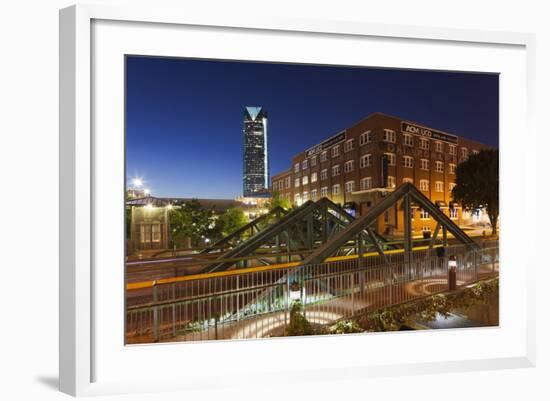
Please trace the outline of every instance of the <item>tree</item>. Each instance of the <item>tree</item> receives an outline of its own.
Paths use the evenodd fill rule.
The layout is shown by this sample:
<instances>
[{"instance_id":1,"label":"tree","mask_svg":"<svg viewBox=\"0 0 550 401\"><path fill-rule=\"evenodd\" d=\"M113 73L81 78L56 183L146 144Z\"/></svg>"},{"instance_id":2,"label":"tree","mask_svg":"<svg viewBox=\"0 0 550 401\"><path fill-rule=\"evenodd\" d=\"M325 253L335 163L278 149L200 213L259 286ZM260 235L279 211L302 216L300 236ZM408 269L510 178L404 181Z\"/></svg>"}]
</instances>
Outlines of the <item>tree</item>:
<instances>
[{"instance_id":1,"label":"tree","mask_svg":"<svg viewBox=\"0 0 550 401\"><path fill-rule=\"evenodd\" d=\"M473 154L464 162L458 165L456 171L456 185L452 191L452 196L455 201L461 204L464 209L469 211L481 208L485 208L490 220L493 235L496 234L497 223L499 214L499 159L498 150L482 150L477 154Z\"/></svg>"},{"instance_id":2,"label":"tree","mask_svg":"<svg viewBox=\"0 0 550 401\"><path fill-rule=\"evenodd\" d=\"M217 220L216 225L219 227L218 230L224 237L232 233L248 223L248 221L242 209L231 207L224 212Z\"/></svg>"},{"instance_id":3,"label":"tree","mask_svg":"<svg viewBox=\"0 0 550 401\"><path fill-rule=\"evenodd\" d=\"M274 191L272 197L270 201L266 203L266 207L270 210L278 206L284 208L282 209L289 210L292 206L290 200L281 197L280 193L278 191Z\"/></svg>"},{"instance_id":4,"label":"tree","mask_svg":"<svg viewBox=\"0 0 550 401\"><path fill-rule=\"evenodd\" d=\"M214 214L212 210L203 207L198 200L194 199L186 202L181 206L172 210L170 214L170 226L172 230L172 238L174 242L180 242L189 237L192 245L196 245L207 236L214 225Z\"/></svg>"}]
</instances>

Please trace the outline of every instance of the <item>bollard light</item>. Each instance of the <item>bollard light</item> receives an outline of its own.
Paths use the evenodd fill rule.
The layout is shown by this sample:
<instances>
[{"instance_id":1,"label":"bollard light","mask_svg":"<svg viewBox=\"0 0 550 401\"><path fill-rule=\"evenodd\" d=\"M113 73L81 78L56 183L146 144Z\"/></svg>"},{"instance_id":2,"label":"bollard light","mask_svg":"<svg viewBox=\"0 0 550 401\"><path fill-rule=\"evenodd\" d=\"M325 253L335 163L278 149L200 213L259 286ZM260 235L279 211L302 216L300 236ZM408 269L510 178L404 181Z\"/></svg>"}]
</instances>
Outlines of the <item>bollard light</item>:
<instances>
[{"instance_id":1,"label":"bollard light","mask_svg":"<svg viewBox=\"0 0 550 401\"><path fill-rule=\"evenodd\" d=\"M449 270L454 269L452 270L456 270L457 266L456 256L451 256L449 257L448 266Z\"/></svg>"},{"instance_id":2,"label":"bollard light","mask_svg":"<svg viewBox=\"0 0 550 401\"><path fill-rule=\"evenodd\" d=\"M449 257L448 266L448 286L450 291L452 291L456 290L456 281L457 283L456 277L457 271L456 273L457 263L456 258L454 255Z\"/></svg>"},{"instance_id":3,"label":"bollard light","mask_svg":"<svg viewBox=\"0 0 550 401\"><path fill-rule=\"evenodd\" d=\"M300 301L301 299L301 287L298 282L294 281L290 286L290 299L293 301Z\"/></svg>"}]
</instances>

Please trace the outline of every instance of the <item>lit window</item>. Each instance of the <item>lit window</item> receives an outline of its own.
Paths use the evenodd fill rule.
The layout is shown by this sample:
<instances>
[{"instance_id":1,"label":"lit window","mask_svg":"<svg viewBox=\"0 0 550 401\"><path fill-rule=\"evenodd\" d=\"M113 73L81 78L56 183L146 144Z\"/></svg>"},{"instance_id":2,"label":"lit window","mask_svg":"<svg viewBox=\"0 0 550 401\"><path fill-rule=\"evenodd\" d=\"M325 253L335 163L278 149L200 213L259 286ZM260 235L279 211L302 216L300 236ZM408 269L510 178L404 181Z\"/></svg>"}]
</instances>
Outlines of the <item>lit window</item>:
<instances>
[{"instance_id":1,"label":"lit window","mask_svg":"<svg viewBox=\"0 0 550 401\"><path fill-rule=\"evenodd\" d=\"M311 175L311 182L313 183L317 182L317 173L315 172L314 171Z\"/></svg>"},{"instance_id":2,"label":"lit window","mask_svg":"<svg viewBox=\"0 0 550 401\"><path fill-rule=\"evenodd\" d=\"M286 189L290 188L291 184L291 178L289 175L285 180L285 188L288 188Z\"/></svg>"},{"instance_id":3,"label":"lit window","mask_svg":"<svg viewBox=\"0 0 550 401\"><path fill-rule=\"evenodd\" d=\"M423 220L428 220L430 217L429 213L425 210L424 209L420 209L420 219ZM429 231L429 228L428 230L425 231Z\"/></svg>"},{"instance_id":4,"label":"lit window","mask_svg":"<svg viewBox=\"0 0 550 401\"><path fill-rule=\"evenodd\" d=\"M394 153L385 153L384 155L388 156L387 157L387 161L389 166L395 166L396 164L396 157Z\"/></svg>"},{"instance_id":5,"label":"lit window","mask_svg":"<svg viewBox=\"0 0 550 401\"><path fill-rule=\"evenodd\" d=\"M438 192L444 192L444 183L441 181L436 181L435 184L435 191Z\"/></svg>"},{"instance_id":6,"label":"lit window","mask_svg":"<svg viewBox=\"0 0 550 401\"><path fill-rule=\"evenodd\" d=\"M367 190L371 188L372 188L372 177L365 177L360 180L360 189L363 190Z\"/></svg>"},{"instance_id":7,"label":"lit window","mask_svg":"<svg viewBox=\"0 0 550 401\"><path fill-rule=\"evenodd\" d=\"M449 164L449 174L455 174L456 170L456 165L454 164Z\"/></svg>"},{"instance_id":8,"label":"lit window","mask_svg":"<svg viewBox=\"0 0 550 401\"><path fill-rule=\"evenodd\" d=\"M396 180L394 176L388 176L387 179L387 187L390 188L395 188L396 186Z\"/></svg>"},{"instance_id":9,"label":"lit window","mask_svg":"<svg viewBox=\"0 0 550 401\"><path fill-rule=\"evenodd\" d=\"M341 146L337 145L332 148L331 153L332 158L335 158L339 156L340 154L340 147Z\"/></svg>"},{"instance_id":10,"label":"lit window","mask_svg":"<svg viewBox=\"0 0 550 401\"><path fill-rule=\"evenodd\" d=\"M147 224L141 224L140 227L140 242L144 243L148 243L151 242L151 225Z\"/></svg>"},{"instance_id":11,"label":"lit window","mask_svg":"<svg viewBox=\"0 0 550 401\"><path fill-rule=\"evenodd\" d=\"M413 146L413 139L412 135L407 134L403 134L403 141L404 145L409 146Z\"/></svg>"},{"instance_id":12,"label":"lit window","mask_svg":"<svg viewBox=\"0 0 550 401\"><path fill-rule=\"evenodd\" d=\"M419 185L420 183L420 190L423 191L429 191L429 180L420 180Z\"/></svg>"},{"instance_id":13,"label":"lit window","mask_svg":"<svg viewBox=\"0 0 550 401\"><path fill-rule=\"evenodd\" d=\"M354 191L355 189L355 181L349 181L345 183L345 189L346 193L350 193Z\"/></svg>"},{"instance_id":14,"label":"lit window","mask_svg":"<svg viewBox=\"0 0 550 401\"><path fill-rule=\"evenodd\" d=\"M395 143L396 141L396 132L390 129L384 129L384 133L383 140L386 142Z\"/></svg>"},{"instance_id":15,"label":"lit window","mask_svg":"<svg viewBox=\"0 0 550 401\"><path fill-rule=\"evenodd\" d=\"M429 150L429 140L425 138L421 138L420 141L420 148L425 150Z\"/></svg>"},{"instance_id":16,"label":"lit window","mask_svg":"<svg viewBox=\"0 0 550 401\"><path fill-rule=\"evenodd\" d=\"M422 159L420 160L421 164L420 168L423 170L428 170L429 168L429 160L427 159Z\"/></svg>"},{"instance_id":17,"label":"lit window","mask_svg":"<svg viewBox=\"0 0 550 401\"><path fill-rule=\"evenodd\" d=\"M348 152L354 149L354 139L349 139L349 140L345 142L344 147L344 152Z\"/></svg>"},{"instance_id":18,"label":"lit window","mask_svg":"<svg viewBox=\"0 0 550 401\"><path fill-rule=\"evenodd\" d=\"M321 197L327 197L328 195L328 186L327 188L326 186L321 188Z\"/></svg>"},{"instance_id":19,"label":"lit window","mask_svg":"<svg viewBox=\"0 0 550 401\"><path fill-rule=\"evenodd\" d=\"M300 205L301 203L301 199L300 194L295 194L294 199L295 204L296 204Z\"/></svg>"},{"instance_id":20,"label":"lit window","mask_svg":"<svg viewBox=\"0 0 550 401\"><path fill-rule=\"evenodd\" d=\"M304 202L308 200L308 192L306 191L303 192L302 201Z\"/></svg>"},{"instance_id":21,"label":"lit window","mask_svg":"<svg viewBox=\"0 0 550 401\"><path fill-rule=\"evenodd\" d=\"M360 159L360 168L363 168L371 166L372 162L372 155L370 154L365 154L367 155L363 155Z\"/></svg>"},{"instance_id":22,"label":"lit window","mask_svg":"<svg viewBox=\"0 0 550 401\"><path fill-rule=\"evenodd\" d=\"M409 156L403 156L403 167L412 168L413 166L413 157Z\"/></svg>"},{"instance_id":23,"label":"lit window","mask_svg":"<svg viewBox=\"0 0 550 401\"><path fill-rule=\"evenodd\" d=\"M320 161L323 162L327 161L328 159L328 155L327 151L323 151L320 156Z\"/></svg>"},{"instance_id":24,"label":"lit window","mask_svg":"<svg viewBox=\"0 0 550 401\"><path fill-rule=\"evenodd\" d=\"M458 219L458 209L456 208L450 208L449 210L451 220L452 219Z\"/></svg>"},{"instance_id":25,"label":"lit window","mask_svg":"<svg viewBox=\"0 0 550 401\"><path fill-rule=\"evenodd\" d=\"M313 189L311 192L311 198L313 201L317 201L318 198L317 197L318 194L317 189Z\"/></svg>"},{"instance_id":26,"label":"lit window","mask_svg":"<svg viewBox=\"0 0 550 401\"><path fill-rule=\"evenodd\" d=\"M461 152L462 158L467 158L468 156L468 149L466 147L462 147L464 148L461 148Z\"/></svg>"},{"instance_id":27,"label":"lit window","mask_svg":"<svg viewBox=\"0 0 550 401\"><path fill-rule=\"evenodd\" d=\"M313 156L311 159L311 165L312 167L317 165L317 156Z\"/></svg>"},{"instance_id":28,"label":"lit window","mask_svg":"<svg viewBox=\"0 0 550 401\"><path fill-rule=\"evenodd\" d=\"M456 183L449 183L449 190L451 193L456 186Z\"/></svg>"},{"instance_id":29,"label":"lit window","mask_svg":"<svg viewBox=\"0 0 550 401\"><path fill-rule=\"evenodd\" d=\"M438 141L436 142L435 143L435 151L437 152L441 152L439 153L443 152L443 143Z\"/></svg>"},{"instance_id":30,"label":"lit window","mask_svg":"<svg viewBox=\"0 0 550 401\"><path fill-rule=\"evenodd\" d=\"M304 170L308 168L308 160L306 159L302 161L302 169Z\"/></svg>"},{"instance_id":31,"label":"lit window","mask_svg":"<svg viewBox=\"0 0 550 401\"><path fill-rule=\"evenodd\" d=\"M327 169L322 169L324 170L321 170L320 176L321 180L326 180L328 177L328 173Z\"/></svg>"},{"instance_id":32,"label":"lit window","mask_svg":"<svg viewBox=\"0 0 550 401\"><path fill-rule=\"evenodd\" d=\"M300 164L298 163L297 162L294 166L294 172L296 173L300 171Z\"/></svg>"},{"instance_id":33,"label":"lit window","mask_svg":"<svg viewBox=\"0 0 550 401\"><path fill-rule=\"evenodd\" d=\"M338 176L340 173L340 165L336 165L332 167L332 176Z\"/></svg>"},{"instance_id":34,"label":"lit window","mask_svg":"<svg viewBox=\"0 0 550 401\"><path fill-rule=\"evenodd\" d=\"M436 161L435 163L436 171L437 172L443 173L444 171L444 163L440 161Z\"/></svg>"},{"instance_id":35,"label":"lit window","mask_svg":"<svg viewBox=\"0 0 550 401\"><path fill-rule=\"evenodd\" d=\"M300 185L300 178L296 178L295 181L295 187L299 187Z\"/></svg>"},{"instance_id":36,"label":"lit window","mask_svg":"<svg viewBox=\"0 0 550 401\"><path fill-rule=\"evenodd\" d=\"M354 160L348 160L344 165L344 172L347 173L352 172L354 169Z\"/></svg>"},{"instance_id":37,"label":"lit window","mask_svg":"<svg viewBox=\"0 0 550 401\"><path fill-rule=\"evenodd\" d=\"M414 183L414 180L412 178L406 177L404 178L403 178L402 182L405 183Z\"/></svg>"},{"instance_id":38,"label":"lit window","mask_svg":"<svg viewBox=\"0 0 550 401\"><path fill-rule=\"evenodd\" d=\"M152 237L152 242L160 242L161 238L161 228L159 223L156 223L151 225Z\"/></svg>"},{"instance_id":39,"label":"lit window","mask_svg":"<svg viewBox=\"0 0 550 401\"><path fill-rule=\"evenodd\" d=\"M372 133L370 130L365 132L360 135L359 142L360 146L362 146L372 141Z\"/></svg>"},{"instance_id":40,"label":"lit window","mask_svg":"<svg viewBox=\"0 0 550 401\"><path fill-rule=\"evenodd\" d=\"M307 185L309 180L307 179L310 178L306 175L302 177L302 183L303 185Z\"/></svg>"},{"instance_id":41,"label":"lit window","mask_svg":"<svg viewBox=\"0 0 550 401\"><path fill-rule=\"evenodd\" d=\"M475 155L479 154L479 150L474 149L471 151L473 155Z\"/></svg>"},{"instance_id":42,"label":"lit window","mask_svg":"<svg viewBox=\"0 0 550 401\"><path fill-rule=\"evenodd\" d=\"M449 154L454 155L456 155L456 146L454 145L449 145Z\"/></svg>"},{"instance_id":43,"label":"lit window","mask_svg":"<svg viewBox=\"0 0 550 401\"><path fill-rule=\"evenodd\" d=\"M340 191L340 185L338 184L336 184L332 186L332 195L339 195Z\"/></svg>"}]
</instances>

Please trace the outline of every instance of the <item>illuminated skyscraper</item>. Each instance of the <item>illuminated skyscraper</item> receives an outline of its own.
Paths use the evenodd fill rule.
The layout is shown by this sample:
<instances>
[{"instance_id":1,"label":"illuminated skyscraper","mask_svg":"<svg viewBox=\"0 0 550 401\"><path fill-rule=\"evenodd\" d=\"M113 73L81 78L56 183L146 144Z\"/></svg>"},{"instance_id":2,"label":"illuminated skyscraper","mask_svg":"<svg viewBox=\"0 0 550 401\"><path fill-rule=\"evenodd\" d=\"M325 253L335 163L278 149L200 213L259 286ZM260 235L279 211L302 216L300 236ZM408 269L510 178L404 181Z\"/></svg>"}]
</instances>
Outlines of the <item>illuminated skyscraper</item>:
<instances>
[{"instance_id":1,"label":"illuminated skyscraper","mask_svg":"<svg viewBox=\"0 0 550 401\"><path fill-rule=\"evenodd\" d=\"M243 135L244 154L243 155L243 195L246 197L259 197L268 195L269 187L269 173L268 150L267 127L267 112L260 107L246 107L244 112Z\"/></svg>"}]
</instances>

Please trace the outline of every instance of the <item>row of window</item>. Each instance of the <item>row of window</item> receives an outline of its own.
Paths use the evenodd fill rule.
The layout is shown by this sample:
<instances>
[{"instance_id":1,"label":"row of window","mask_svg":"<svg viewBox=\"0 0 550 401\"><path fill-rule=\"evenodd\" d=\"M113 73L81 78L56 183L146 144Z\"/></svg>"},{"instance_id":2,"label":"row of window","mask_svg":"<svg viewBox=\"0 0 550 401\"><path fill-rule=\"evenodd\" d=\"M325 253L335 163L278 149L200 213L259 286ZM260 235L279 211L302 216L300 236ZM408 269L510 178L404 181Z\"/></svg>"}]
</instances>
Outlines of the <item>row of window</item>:
<instances>
[{"instance_id":1,"label":"row of window","mask_svg":"<svg viewBox=\"0 0 550 401\"><path fill-rule=\"evenodd\" d=\"M280 190L289 189L291 186L291 176L288 176L283 179L274 181L273 182L273 190L276 191Z\"/></svg>"},{"instance_id":2,"label":"row of window","mask_svg":"<svg viewBox=\"0 0 550 401\"><path fill-rule=\"evenodd\" d=\"M431 218L430 217L429 213L425 210L421 208L419 209L420 219L421 220L428 220ZM458 209L456 208L450 208L449 211L449 217L452 219L458 219ZM415 216L414 209L411 210L411 216L413 220ZM429 227L424 227L423 226L422 231L430 231Z\"/></svg>"},{"instance_id":3,"label":"row of window","mask_svg":"<svg viewBox=\"0 0 550 401\"><path fill-rule=\"evenodd\" d=\"M313 189L310 193L305 191L301 194L295 194L294 199L295 203L299 204L308 200L317 201L319 196L317 189ZM419 212L420 220L429 220L430 218L429 212L421 208L420 207ZM452 219L458 219L458 208L449 208L449 217ZM331 191L332 196L336 196L340 194L340 184L336 184L332 186ZM349 193L354 191L354 181L350 181L345 184L345 191ZM328 197L328 187L322 187L320 191L320 197ZM415 209L411 209L411 216L414 220L415 214ZM372 177L367 177L370 179ZM428 231L429 229L425 230Z\"/></svg>"},{"instance_id":4,"label":"row of window","mask_svg":"<svg viewBox=\"0 0 550 401\"><path fill-rule=\"evenodd\" d=\"M311 165L312 167L317 165L317 156L314 156L309 159L302 160L301 166L298 162L294 166L294 170L297 174L300 170L300 169L305 170ZM384 128L383 141L391 143L396 143L396 131ZM362 146L373 141L373 133L369 130L360 135L359 140L359 146ZM419 138L419 147L424 150L430 150L430 140L426 138ZM344 144L344 153L354 150L355 139L349 139ZM336 144L330 149L331 157L335 158L340 156L340 144ZM413 146L413 136L409 134L403 134L403 144L407 146ZM439 141L435 141L434 146L435 152L444 153L444 143ZM448 153L455 156L457 152L457 145L448 144ZM328 160L328 151L323 151L320 155L320 161L324 162ZM465 147L461 147L461 156L464 158L468 158L469 150ZM478 150L472 150L472 154L477 154Z\"/></svg>"},{"instance_id":5,"label":"row of window","mask_svg":"<svg viewBox=\"0 0 550 401\"><path fill-rule=\"evenodd\" d=\"M372 165L372 154L367 154L360 158L360 168L368 167ZM301 184L306 186L309 182L309 176L306 175L301 178L295 178L295 187L299 187ZM344 165L344 172L349 173L354 171L354 160L349 160ZM408 156L403 156L403 166L413 168L413 158ZM341 171L340 165L336 165L331 167L332 176L334 177L340 175ZM444 171L444 163L436 160L435 167L435 171L443 173ZM421 169L425 170L429 170L429 159L421 159ZM395 165L395 154L388 154L388 164L391 166ZM320 173L320 179L324 180L328 178L328 169L323 169ZM449 174L455 174L456 168L456 164L449 164ZM311 182L317 182L318 179L316 171L311 174ZM288 180L286 188L289 188L290 177L287 177ZM283 189L281 186L282 180L279 184L279 189Z\"/></svg>"},{"instance_id":6,"label":"row of window","mask_svg":"<svg viewBox=\"0 0 550 401\"><path fill-rule=\"evenodd\" d=\"M372 165L372 154L367 154L360 157L360 168L368 167ZM411 156L402 156L402 166L408 168L414 168L414 158ZM389 166L396 166L396 157L395 153L385 153ZM429 170L430 160L428 159L420 159L420 169L425 170ZM344 165L344 172L353 172L354 160L349 160ZM443 173L444 171L444 162L440 161L435 161L435 171ZM450 163L449 165L449 174L455 174L456 164ZM336 165L331 168L334 169L339 169L340 165ZM307 163L307 160L303 161ZM299 167L299 164L295 165Z\"/></svg>"},{"instance_id":7,"label":"row of window","mask_svg":"<svg viewBox=\"0 0 550 401\"><path fill-rule=\"evenodd\" d=\"M373 181L372 177L363 177L360 181L360 190L367 190L373 188ZM427 192L430 190L430 185L429 180L421 179L419 182L419 190ZM345 189L347 193L355 191L355 181L352 180L345 183ZM387 176L387 188L396 188L396 178L393 176ZM444 193L444 181L435 181L435 192ZM309 183L308 176L304 176L301 181L298 177L295 182L295 187L299 187L301 182L304 186ZM340 184L334 184L332 194L336 195L340 193ZM403 179L403 183L409 182L413 184L413 179L407 177ZM317 182L317 176L315 172L312 176L311 183ZM451 192L456 185L456 183L449 183L449 191ZM321 179L327 179L325 178L321 177Z\"/></svg>"}]
</instances>

